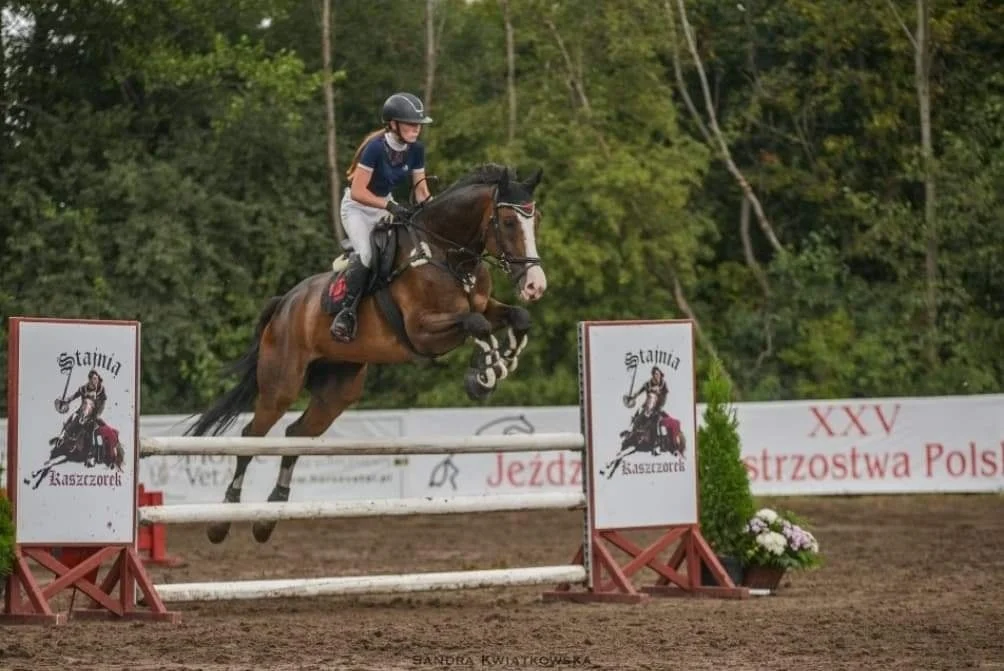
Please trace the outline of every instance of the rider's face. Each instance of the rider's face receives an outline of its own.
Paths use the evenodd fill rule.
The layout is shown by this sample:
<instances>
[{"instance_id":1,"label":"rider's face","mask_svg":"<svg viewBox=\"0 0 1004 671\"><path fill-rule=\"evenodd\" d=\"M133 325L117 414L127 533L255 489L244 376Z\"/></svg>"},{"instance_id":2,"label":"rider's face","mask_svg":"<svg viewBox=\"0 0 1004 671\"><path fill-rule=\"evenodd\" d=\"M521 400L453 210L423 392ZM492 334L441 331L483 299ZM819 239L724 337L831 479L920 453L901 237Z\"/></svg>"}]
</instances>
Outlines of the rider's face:
<instances>
[{"instance_id":1,"label":"rider's face","mask_svg":"<svg viewBox=\"0 0 1004 671\"><path fill-rule=\"evenodd\" d=\"M397 132L401 139L408 143L415 142L418 138L422 128L421 124L401 122L395 122L397 127Z\"/></svg>"}]
</instances>

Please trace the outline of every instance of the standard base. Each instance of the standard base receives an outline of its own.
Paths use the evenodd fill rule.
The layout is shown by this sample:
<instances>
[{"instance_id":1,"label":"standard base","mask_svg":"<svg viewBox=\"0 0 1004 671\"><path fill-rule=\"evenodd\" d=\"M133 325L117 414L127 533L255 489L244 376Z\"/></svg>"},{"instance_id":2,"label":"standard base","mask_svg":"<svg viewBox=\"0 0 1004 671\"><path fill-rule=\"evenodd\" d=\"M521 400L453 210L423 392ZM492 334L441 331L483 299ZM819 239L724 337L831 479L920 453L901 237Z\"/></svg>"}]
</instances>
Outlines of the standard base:
<instances>
[{"instance_id":1,"label":"standard base","mask_svg":"<svg viewBox=\"0 0 1004 671\"><path fill-rule=\"evenodd\" d=\"M140 557L132 545L63 548L58 560L52 548L17 545L13 570L7 578L4 599L4 612L0 614L0 624L66 624L69 619L102 617L111 619L180 622L180 613L168 611L157 593ZM78 590L90 603L88 608L72 610L67 613L53 611L51 602L56 595L68 589ZM29 558L54 574L54 580L44 585L40 584L28 563ZM112 564L103 579L98 583L98 574L102 563L110 560ZM139 610L135 600L140 595L150 610Z\"/></svg>"},{"instance_id":2,"label":"standard base","mask_svg":"<svg viewBox=\"0 0 1004 671\"><path fill-rule=\"evenodd\" d=\"M650 597L692 597L742 599L750 597L749 589L735 585L701 534L697 525L685 525L668 528L666 532L647 547L640 547L618 530L592 531L589 544L580 546L571 563L581 565L588 552L592 587L573 591L571 584L562 584L542 595L543 601L638 603ZM643 568L649 568L658 575L657 584L636 588L630 578ZM614 558L606 544L614 546L632 558L622 566ZM709 586L702 584L701 573L702 561L718 584ZM668 562L659 561L659 555L675 543L676 547Z\"/></svg>"}]
</instances>

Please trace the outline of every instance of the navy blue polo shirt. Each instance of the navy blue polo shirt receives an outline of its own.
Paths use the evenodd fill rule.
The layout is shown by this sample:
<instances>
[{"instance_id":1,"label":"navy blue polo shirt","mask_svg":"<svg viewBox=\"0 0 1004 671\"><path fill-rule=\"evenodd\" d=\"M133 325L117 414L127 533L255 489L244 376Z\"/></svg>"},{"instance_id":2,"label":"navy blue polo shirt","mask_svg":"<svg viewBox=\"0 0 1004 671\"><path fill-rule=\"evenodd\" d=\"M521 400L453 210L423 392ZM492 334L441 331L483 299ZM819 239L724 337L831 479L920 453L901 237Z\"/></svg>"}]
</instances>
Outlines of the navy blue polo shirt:
<instances>
[{"instance_id":1,"label":"navy blue polo shirt","mask_svg":"<svg viewBox=\"0 0 1004 671\"><path fill-rule=\"evenodd\" d=\"M409 178L412 171L425 169L425 147L419 142L412 143L402 152L394 151L387 143L383 134L367 142L360 156L359 165L370 168L372 173L368 188L371 192L380 197L386 197L400 183Z\"/></svg>"}]
</instances>

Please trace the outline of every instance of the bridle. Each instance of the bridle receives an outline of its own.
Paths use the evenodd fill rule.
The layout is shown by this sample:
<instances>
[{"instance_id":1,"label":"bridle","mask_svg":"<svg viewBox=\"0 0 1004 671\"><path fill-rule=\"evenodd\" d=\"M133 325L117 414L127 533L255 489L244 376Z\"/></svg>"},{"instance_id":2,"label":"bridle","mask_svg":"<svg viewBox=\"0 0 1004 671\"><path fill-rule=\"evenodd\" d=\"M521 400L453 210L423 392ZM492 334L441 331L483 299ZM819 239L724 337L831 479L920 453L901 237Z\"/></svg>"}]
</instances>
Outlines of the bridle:
<instances>
[{"instance_id":1,"label":"bridle","mask_svg":"<svg viewBox=\"0 0 1004 671\"><path fill-rule=\"evenodd\" d=\"M498 251L495 255L487 252L487 241L480 226L473 241L462 245L442 235L417 224L412 220L404 223L406 227L418 230L449 245L444 251L448 259L452 255L460 255L463 259L455 267L443 266L429 259L429 263L439 266L457 278L455 270L463 272L465 265L472 264L471 275L480 261L493 262L515 282L519 281L532 266L542 266L540 257L518 256L511 253L506 249L501 229L501 218L498 212L503 208L510 208L519 215L532 220L537 212L535 202L517 203L499 201L499 190L497 184L492 191L492 213L487 226L494 235ZM513 264L522 264L520 272L513 277L511 271ZM480 242L485 251L477 252L470 248ZM464 280L458 277L463 285Z\"/></svg>"},{"instance_id":2,"label":"bridle","mask_svg":"<svg viewBox=\"0 0 1004 671\"><path fill-rule=\"evenodd\" d=\"M499 210L504 207L512 209L519 215L532 221L536 213L535 201L521 203L499 202L498 197L498 186L493 191L493 209L490 224L496 238L496 243L499 253L494 256L503 272L510 274L511 264L522 264L522 268L519 274L512 278L515 283L534 265L541 266L541 261L540 257L518 256L511 255L505 248L504 239L501 232L501 226L499 214Z\"/></svg>"}]
</instances>

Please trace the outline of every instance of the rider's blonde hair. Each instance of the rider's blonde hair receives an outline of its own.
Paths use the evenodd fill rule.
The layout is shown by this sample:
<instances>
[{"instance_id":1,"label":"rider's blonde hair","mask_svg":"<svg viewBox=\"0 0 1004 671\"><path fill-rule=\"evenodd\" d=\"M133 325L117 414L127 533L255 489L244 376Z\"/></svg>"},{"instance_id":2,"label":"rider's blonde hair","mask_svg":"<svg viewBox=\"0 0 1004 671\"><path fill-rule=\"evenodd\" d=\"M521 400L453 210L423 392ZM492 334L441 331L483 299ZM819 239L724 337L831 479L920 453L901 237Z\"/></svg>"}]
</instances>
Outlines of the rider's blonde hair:
<instances>
[{"instance_id":1,"label":"rider's blonde hair","mask_svg":"<svg viewBox=\"0 0 1004 671\"><path fill-rule=\"evenodd\" d=\"M350 182L353 177L354 172L358 164L359 158L365 146L373 139L381 135L386 131L383 127L370 133L366 136L357 148L353 157L351 164L346 173L346 177Z\"/></svg>"}]
</instances>

